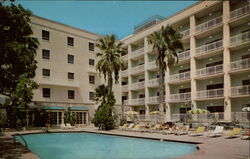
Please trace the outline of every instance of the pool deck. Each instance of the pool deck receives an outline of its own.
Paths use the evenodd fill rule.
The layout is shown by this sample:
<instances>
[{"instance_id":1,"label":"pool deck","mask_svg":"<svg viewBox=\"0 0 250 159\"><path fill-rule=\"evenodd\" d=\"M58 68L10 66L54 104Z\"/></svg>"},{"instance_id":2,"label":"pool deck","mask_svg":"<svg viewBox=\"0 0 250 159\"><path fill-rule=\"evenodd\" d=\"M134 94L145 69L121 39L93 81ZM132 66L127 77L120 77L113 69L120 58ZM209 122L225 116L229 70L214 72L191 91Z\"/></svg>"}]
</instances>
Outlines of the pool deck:
<instances>
[{"instance_id":1,"label":"pool deck","mask_svg":"<svg viewBox=\"0 0 250 159\"><path fill-rule=\"evenodd\" d=\"M96 128L92 126L88 126L84 128L77 128L68 130L56 129L50 129L49 132L87 132L100 133L114 135L118 135L134 137L138 137L155 139L160 141L162 138L162 140L198 143L199 151L193 153L189 155L176 158L179 159L250 159L250 151L249 153L250 145L250 140L242 140L239 138L226 139L223 137L211 138L207 138L206 135L194 137L190 137L186 135L179 136L173 135L164 135L156 133L136 132L124 131L118 130L104 131L100 131ZM12 135L16 133L22 134L31 133L41 133L41 130L34 130L30 131L6 132L0 135L0 159L7 159L11 158L20 159L38 159L38 157L29 151L23 146L19 144L14 142Z\"/></svg>"}]
</instances>

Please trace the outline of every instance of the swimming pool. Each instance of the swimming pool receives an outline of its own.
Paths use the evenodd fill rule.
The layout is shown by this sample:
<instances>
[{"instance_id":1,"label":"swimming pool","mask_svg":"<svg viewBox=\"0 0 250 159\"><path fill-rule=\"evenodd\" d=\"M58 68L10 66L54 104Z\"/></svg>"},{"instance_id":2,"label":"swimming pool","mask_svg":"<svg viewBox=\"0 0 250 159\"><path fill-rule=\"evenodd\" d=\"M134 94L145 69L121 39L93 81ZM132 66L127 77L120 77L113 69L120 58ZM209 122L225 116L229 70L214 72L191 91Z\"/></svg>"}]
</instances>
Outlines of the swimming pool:
<instances>
[{"instance_id":1,"label":"swimming pool","mask_svg":"<svg viewBox=\"0 0 250 159\"><path fill-rule=\"evenodd\" d=\"M191 153L197 151L196 145L192 144L181 143L173 142L161 142L157 140L141 139L136 138L107 135L91 133L49 133L45 134L38 134L22 135L28 144L28 149L42 159L166 159L186 155ZM18 135L16 138L19 143L25 144Z\"/></svg>"}]
</instances>

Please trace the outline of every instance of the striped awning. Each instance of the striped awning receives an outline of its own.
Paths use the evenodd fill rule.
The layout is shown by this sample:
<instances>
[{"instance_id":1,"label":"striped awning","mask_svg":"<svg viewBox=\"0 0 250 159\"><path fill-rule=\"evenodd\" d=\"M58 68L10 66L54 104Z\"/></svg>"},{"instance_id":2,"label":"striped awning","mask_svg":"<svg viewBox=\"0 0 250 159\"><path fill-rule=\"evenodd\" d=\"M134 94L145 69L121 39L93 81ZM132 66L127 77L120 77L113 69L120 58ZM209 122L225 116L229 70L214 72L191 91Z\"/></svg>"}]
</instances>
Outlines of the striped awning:
<instances>
[{"instance_id":1,"label":"striped awning","mask_svg":"<svg viewBox=\"0 0 250 159\"><path fill-rule=\"evenodd\" d=\"M46 110L64 110L64 108L59 106L45 106L41 109Z\"/></svg>"},{"instance_id":2,"label":"striped awning","mask_svg":"<svg viewBox=\"0 0 250 159\"><path fill-rule=\"evenodd\" d=\"M88 111L89 109L87 107L81 106L72 106L67 109L70 111Z\"/></svg>"}]
</instances>

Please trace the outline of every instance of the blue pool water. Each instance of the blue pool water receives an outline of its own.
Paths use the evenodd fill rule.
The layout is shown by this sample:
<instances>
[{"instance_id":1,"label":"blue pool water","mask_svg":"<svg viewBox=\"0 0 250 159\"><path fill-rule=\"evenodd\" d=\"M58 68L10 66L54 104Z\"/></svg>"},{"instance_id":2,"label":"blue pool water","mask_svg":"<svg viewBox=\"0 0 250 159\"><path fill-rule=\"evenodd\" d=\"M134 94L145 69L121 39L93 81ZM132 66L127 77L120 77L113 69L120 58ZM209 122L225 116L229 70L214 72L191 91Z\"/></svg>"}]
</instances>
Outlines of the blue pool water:
<instances>
[{"instance_id":1,"label":"blue pool water","mask_svg":"<svg viewBox=\"0 0 250 159\"><path fill-rule=\"evenodd\" d=\"M122 137L89 133L50 133L46 134L39 134L23 135L24 138L28 144L28 148L40 158L43 159L166 159L186 155L191 153L197 151L196 145L192 144L179 143L173 142L161 142L157 140L141 139L126 137ZM23 144L24 144L18 135L16 140Z\"/></svg>"}]
</instances>

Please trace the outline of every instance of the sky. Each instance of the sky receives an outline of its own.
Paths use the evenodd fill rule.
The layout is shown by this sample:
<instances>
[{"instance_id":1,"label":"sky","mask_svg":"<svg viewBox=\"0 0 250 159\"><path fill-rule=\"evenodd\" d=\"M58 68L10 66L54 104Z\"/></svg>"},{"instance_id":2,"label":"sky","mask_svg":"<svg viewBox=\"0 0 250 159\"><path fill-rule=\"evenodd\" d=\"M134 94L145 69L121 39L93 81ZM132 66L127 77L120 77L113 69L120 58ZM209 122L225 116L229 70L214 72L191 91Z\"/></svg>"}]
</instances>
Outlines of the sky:
<instances>
[{"instance_id":1,"label":"sky","mask_svg":"<svg viewBox=\"0 0 250 159\"><path fill-rule=\"evenodd\" d=\"M33 14L52 20L75 27L81 29L102 35L112 34L116 35L118 39L125 37L133 33L134 26L154 15L159 15L165 18L170 16L183 9L197 2L197 1L184 0L182 1L179 0L175 1L130 1L96 1L74 0L51 0L53 1L45 0L41 1L35 0L20 0L15 2L22 4L24 8L31 10Z\"/></svg>"}]
</instances>

